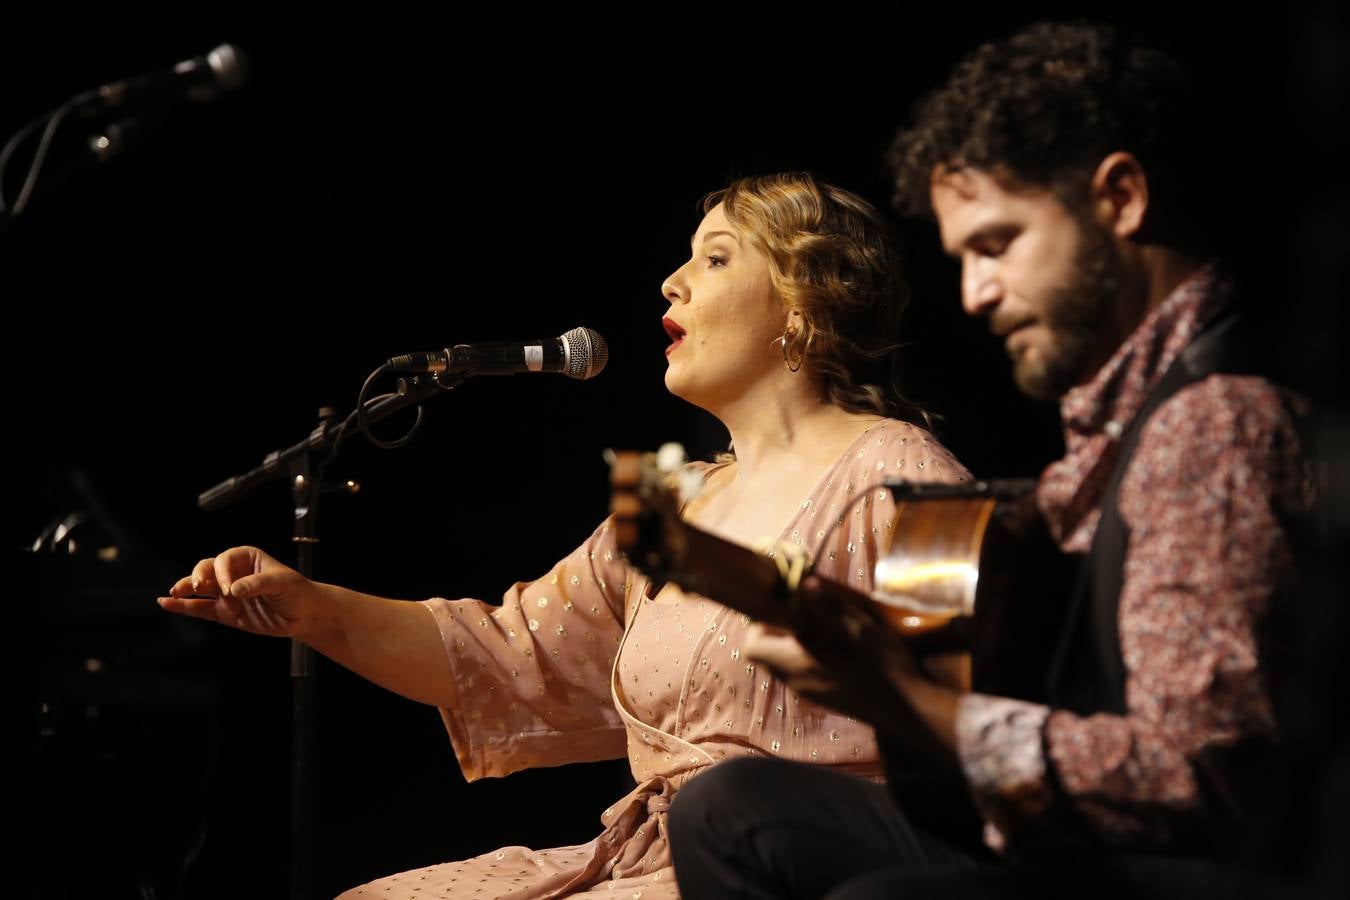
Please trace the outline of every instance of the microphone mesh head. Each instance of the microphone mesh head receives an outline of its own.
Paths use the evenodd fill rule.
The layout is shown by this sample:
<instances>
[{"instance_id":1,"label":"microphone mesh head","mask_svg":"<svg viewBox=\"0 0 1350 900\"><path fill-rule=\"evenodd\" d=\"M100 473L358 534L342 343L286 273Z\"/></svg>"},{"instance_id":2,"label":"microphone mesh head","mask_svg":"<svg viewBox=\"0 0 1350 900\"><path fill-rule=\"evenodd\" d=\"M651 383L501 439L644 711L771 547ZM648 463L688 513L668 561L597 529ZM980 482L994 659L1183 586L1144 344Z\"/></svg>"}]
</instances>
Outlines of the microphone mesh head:
<instances>
[{"instance_id":1,"label":"microphone mesh head","mask_svg":"<svg viewBox=\"0 0 1350 900\"><path fill-rule=\"evenodd\" d=\"M594 377L603 370L608 360L608 348L605 339L596 331L583 327L576 327L560 336L567 353L567 367L564 373L567 377L584 380Z\"/></svg>"}]
</instances>

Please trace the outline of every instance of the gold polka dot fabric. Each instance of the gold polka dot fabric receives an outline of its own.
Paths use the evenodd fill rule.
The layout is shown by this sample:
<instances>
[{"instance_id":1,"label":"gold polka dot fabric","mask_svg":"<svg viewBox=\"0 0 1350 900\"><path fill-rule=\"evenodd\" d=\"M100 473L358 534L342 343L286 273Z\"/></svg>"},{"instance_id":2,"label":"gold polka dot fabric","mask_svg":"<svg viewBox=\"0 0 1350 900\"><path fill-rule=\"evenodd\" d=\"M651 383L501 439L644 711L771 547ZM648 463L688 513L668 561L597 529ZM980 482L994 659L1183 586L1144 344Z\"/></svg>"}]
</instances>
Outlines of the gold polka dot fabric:
<instances>
[{"instance_id":1,"label":"gold polka dot fabric","mask_svg":"<svg viewBox=\"0 0 1350 900\"><path fill-rule=\"evenodd\" d=\"M344 897L677 897L664 823L672 796L688 779L723 759L762 754L836 767L868 778L880 775L878 754L870 728L804 700L741 655L748 618L697 595L680 595L677 603L652 601L649 582L623 565L608 522L540 580L511 587L499 608L476 600L426 600L441 629L454 673L457 704L441 711L458 759L468 779L509 774L520 769L627 755L638 787L602 815L603 834L589 844L538 851L517 847L385 878L349 892ZM885 419L861 434L802 502L778 538L809 551L820 574L870 592L873 569L895 511L877 485L887 477L953 482L970 478L954 458L920 427ZM538 815L548 816L549 798L540 797Z\"/></svg>"}]
</instances>

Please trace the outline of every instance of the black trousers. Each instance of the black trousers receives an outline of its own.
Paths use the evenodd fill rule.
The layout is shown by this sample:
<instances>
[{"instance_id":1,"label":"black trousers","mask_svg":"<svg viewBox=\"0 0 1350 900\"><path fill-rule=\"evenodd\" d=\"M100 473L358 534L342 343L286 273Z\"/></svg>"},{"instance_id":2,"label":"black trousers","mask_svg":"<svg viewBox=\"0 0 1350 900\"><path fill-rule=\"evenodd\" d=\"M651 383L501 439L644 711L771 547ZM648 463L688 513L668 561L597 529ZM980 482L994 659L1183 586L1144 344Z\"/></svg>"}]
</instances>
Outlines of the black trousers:
<instances>
[{"instance_id":1,"label":"black trousers","mask_svg":"<svg viewBox=\"0 0 1350 900\"><path fill-rule=\"evenodd\" d=\"M849 893L849 883L897 866L909 871L947 874L976 869L976 855L914 827L898 807L888 788L822 767L754 757L721 763L685 785L676 795L668 820L676 877L686 899L868 897L874 894Z\"/></svg>"},{"instance_id":2,"label":"black trousers","mask_svg":"<svg viewBox=\"0 0 1350 900\"><path fill-rule=\"evenodd\" d=\"M1321 898L1323 894L1203 858L1131 853L1067 856L1008 864L977 847L944 839L913 823L901 810L888 788L818 766L752 757L719 764L685 785L677 794L667 819L676 877L685 900L749 898L827 898L831 900L929 900L933 898L1048 900L1055 898L1225 898Z\"/></svg>"}]
</instances>

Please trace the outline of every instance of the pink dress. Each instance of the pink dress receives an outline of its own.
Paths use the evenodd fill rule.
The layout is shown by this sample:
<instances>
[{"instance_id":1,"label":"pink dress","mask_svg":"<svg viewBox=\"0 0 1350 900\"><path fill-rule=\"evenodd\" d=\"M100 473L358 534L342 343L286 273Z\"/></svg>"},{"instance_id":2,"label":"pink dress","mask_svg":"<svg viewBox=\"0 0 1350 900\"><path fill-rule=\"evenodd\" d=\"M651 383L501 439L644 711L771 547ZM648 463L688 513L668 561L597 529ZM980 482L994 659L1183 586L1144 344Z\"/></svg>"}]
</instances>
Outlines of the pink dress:
<instances>
[{"instance_id":1,"label":"pink dress","mask_svg":"<svg viewBox=\"0 0 1350 900\"><path fill-rule=\"evenodd\" d=\"M881 767L871 728L800 698L740 654L748 617L692 594L671 605L648 598L649 581L623 564L608 522L537 582L515 584L498 607L481 601L432 599L424 603L437 619L454 673L458 703L441 711L460 765L469 780L537 767L628 756L638 786L601 815L604 832L587 844L543 850L509 847L471 859L402 873L347 891L342 897L416 898L439 897L543 898L560 896L678 898L666 835L666 812L677 789L709 766L737 756L764 755L825 765L866 777L878 777ZM917 481L962 481L969 475L928 432L907 423L885 419L861 434L802 502L778 539L810 549L820 574L870 592L879 543L887 533L895 508L886 494L874 488L886 478L902 477Z\"/></svg>"}]
</instances>

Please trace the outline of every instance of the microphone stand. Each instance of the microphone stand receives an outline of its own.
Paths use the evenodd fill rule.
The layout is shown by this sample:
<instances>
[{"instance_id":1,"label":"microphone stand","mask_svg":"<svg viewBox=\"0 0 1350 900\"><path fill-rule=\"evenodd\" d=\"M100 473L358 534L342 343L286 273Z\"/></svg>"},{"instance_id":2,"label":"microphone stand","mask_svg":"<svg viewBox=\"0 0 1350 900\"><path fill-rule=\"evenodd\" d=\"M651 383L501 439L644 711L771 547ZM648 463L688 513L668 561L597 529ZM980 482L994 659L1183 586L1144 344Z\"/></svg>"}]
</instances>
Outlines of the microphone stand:
<instances>
[{"instance_id":1,"label":"microphone stand","mask_svg":"<svg viewBox=\"0 0 1350 900\"><path fill-rule=\"evenodd\" d=\"M355 412L340 426L333 409L326 407L319 411L319 423L305 440L266 455L262 465L221 482L199 495L198 506L206 512L225 508L261 483L285 477L291 481L297 570L305 577L313 579L318 536L319 499L326 492L357 492L360 486L350 480L340 485L325 484L322 475L344 441L354 433L346 428L356 416ZM293 900L307 900L311 896L313 847L314 651L294 637L290 646L290 674L292 683L291 854L289 897ZM368 422L377 422L461 383L462 377L422 375L412 379L399 379L397 394L380 397L365 404Z\"/></svg>"}]
</instances>

